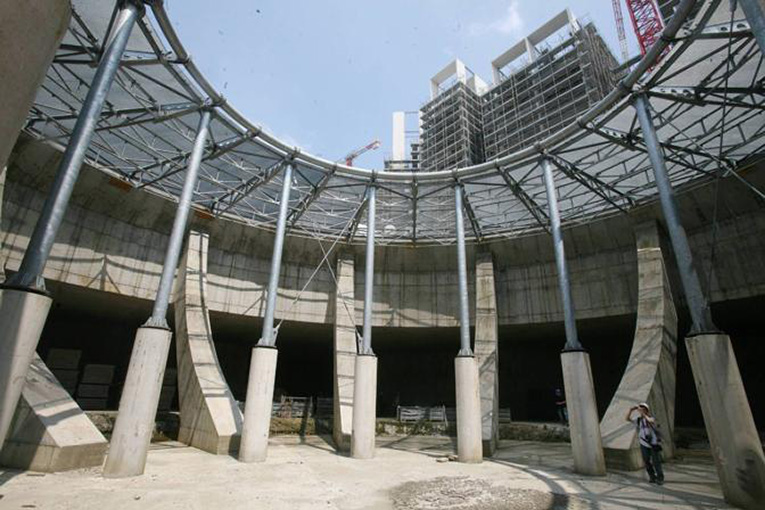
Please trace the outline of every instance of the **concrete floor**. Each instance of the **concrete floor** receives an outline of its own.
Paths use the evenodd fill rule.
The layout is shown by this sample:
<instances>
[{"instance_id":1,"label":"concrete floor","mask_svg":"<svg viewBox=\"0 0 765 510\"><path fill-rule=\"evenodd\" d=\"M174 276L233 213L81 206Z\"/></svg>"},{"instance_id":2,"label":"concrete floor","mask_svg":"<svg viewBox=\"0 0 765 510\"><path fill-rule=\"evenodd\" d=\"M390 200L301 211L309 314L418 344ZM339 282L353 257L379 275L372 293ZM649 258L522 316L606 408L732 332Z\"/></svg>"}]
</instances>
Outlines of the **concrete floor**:
<instances>
[{"instance_id":1,"label":"concrete floor","mask_svg":"<svg viewBox=\"0 0 765 510\"><path fill-rule=\"evenodd\" d=\"M708 509L729 508L723 502L711 458L706 454L682 452L683 460L666 465L667 482L663 487L649 486L643 473L611 473L601 479L576 476L571 470L572 459L569 444L504 441L495 457L476 465L445 462L445 457L455 452L449 438L414 436L378 439L377 458L363 462L335 454L331 446L320 437L280 436L271 439L268 460L263 464L243 464L228 456L214 456L178 443L168 442L151 445L145 476L119 480L101 478L99 468L56 474L44 474L6 470L0 471L0 508L77 509L115 510L145 508L182 509L243 508L272 509L455 509L466 510L505 509L544 510L615 509Z\"/></svg>"}]
</instances>

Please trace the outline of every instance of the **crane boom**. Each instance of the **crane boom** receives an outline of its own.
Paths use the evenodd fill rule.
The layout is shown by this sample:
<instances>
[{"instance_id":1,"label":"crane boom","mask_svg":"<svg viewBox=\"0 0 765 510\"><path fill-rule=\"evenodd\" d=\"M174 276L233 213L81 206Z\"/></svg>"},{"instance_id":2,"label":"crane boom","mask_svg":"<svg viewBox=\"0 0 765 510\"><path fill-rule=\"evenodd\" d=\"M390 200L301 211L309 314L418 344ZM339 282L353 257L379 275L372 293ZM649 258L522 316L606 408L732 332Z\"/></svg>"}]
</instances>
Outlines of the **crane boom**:
<instances>
[{"instance_id":1,"label":"crane boom","mask_svg":"<svg viewBox=\"0 0 765 510\"><path fill-rule=\"evenodd\" d=\"M374 140L374 141L365 146L351 152L344 157L346 166L352 166L355 159L359 156L371 150L375 150L379 148L381 144L379 140Z\"/></svg>"},{"instance_id":2,"label":"crane boom","mask_svg":"<svg viewBox=\"0 0 765 510\"><path fill-rule=\"evenodd\" d=\"M614 13L619 41L622 59L623 62L627 62L629 56L623 17L621 6L621 0L612 0Z\"/></svg>"}]
</instances>

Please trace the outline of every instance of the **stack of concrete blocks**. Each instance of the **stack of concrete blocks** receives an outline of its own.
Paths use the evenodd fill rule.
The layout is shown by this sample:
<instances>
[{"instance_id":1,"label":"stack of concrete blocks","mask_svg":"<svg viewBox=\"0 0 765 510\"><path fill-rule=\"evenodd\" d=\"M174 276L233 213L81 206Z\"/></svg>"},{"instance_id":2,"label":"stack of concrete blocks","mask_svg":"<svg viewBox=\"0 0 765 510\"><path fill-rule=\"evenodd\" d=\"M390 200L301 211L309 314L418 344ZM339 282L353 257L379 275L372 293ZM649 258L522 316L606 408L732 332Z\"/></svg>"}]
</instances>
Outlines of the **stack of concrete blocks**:
<instances>
[{"instance_id":1,"label":"stack of concrete blocks","mask_svg":"<svg viewBox=\"0 0 765 510\"><path fill-rule=\"evenodd\" d=\"M75 396L80 375L79 367L81 355L81 351L76 349L71 349L51 348L46 357L45 364L62 386L71 396Z\"/></svg>"},{"instance_id":2,"label":"stack of concrete blocks","mask_svg":"<svg viewBox=\"0 0 765 510\"><path fill-rule=\"evenodd\" d=\"M39 357L35 355L27 376L21 399L15 413L8 437L0 454L0 463L5 466L36 471L52 472L98 466L102 464L106 453L107 441L61 385Z\"/></svg>"},{"instance_id":3,"label":"stack of concrete blocks","mask_svg":"<svg viewBox=\"0 0 765 510\"><path fill-rule=\"evenodd\" d=\"M335 293L333 351L334 355L333 422L333 437L336 447L339 451L350 451L352 427L355 362L357 347L356 331L354 315L355 311L354 286L354 259L352 253L343 252L338 255L336 270L337 285Z\"/></svg>"},{"instance_id":4,"label":"stack of concrete blocks","mask_svg":"<svg viewBox=\"0 0 765 510\"><path fill-rule=\"evenodd\" d=\"M208 308L205 300L207 281L207 260L209 237L206 233L190 231L176 281L175 319L176 329L176 348L180 419L179 441L214 454L230 454L238 450L242 433L243 416L228 386L219 363L213 340Z\"/></svg>"},{"instance_id":5,"label":"stack of concrete blocks","mask_svg":"<svg viewBox=\"0 0 765 510\"><path fill-rule=\"evenodd\" d=\"M77 402L82 409L89 410L103 410L107 409L109 396L114 376L114 365L98 364L89 364L84 367L80 383L77 388Z\"/></svg>"},{"instance_id":6,"label":"stack of concrete blocks","mask_svg":"<svg viewBox=\"0 0 765 510\"><path fill-rule=\"evenodd\" d=\"M671 458L674 454L673 433L674 429L677 339L677 318L667 274L666 265L662 254L660 233L656 221L651 221L635 227L637 250L638 278L638 302L636 330L628 363L619 386L601 422L604 451L607 464L611 468L623 470L636 470L642 468L643 464L635 425L625 420L628 410L642 402L647 402L661 427L664 458Z\"/></svg>"},{"instance_id":7,"label":"stack of concrete blocks","mask_svg":"<svg viewBox=\"0 0 765 510\"><path fill-rule=\"evenodd\" d=\"M478 253L476 259L476 305L475 328L475 356L479 371L480 396L481 400L482 434L483 452L486 457L492 456L497 447L499 418L498 361L498 329L497 308L493 261L491 253Z\"/></svg>"}]
</instances>

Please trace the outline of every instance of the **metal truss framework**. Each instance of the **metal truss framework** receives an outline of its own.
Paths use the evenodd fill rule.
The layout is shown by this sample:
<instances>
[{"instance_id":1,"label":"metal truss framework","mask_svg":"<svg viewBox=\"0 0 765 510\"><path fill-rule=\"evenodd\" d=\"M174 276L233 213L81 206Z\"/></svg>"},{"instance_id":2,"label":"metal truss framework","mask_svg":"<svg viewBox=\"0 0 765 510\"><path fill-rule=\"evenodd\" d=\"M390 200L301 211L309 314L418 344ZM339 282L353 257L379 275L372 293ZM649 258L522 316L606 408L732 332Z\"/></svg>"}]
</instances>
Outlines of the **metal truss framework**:
<instances>
[{"instance_id":1,"label":"metal truss framework","mask_svg":"<svg viewBox=\"0 0 765 510\"><path fill-rule=\"evenodd\" d=\"M175 200L180 194L198 122L204 108L212 112L210 130L192 206L215 217L225 218L272 230L275 226L285 165L292 164L294 168L288 225L291 234L331 239L344 235L347 242L362 242L366 234L363 202L370 183L377 185L377 243L382 244L453 244L455 230L454 191L462 189L468 239L474 241L515 237L548 229L547 201L539 157L548 156L554 166L563 226L586 222L656 200L657 193L641 133L631 104L633 92L645 92L650 98L671 181L676 187L693 186L714 177L738 172L739 163L765 148L765 64L742 12L730 13L728 1L709 0L690 19L695 0L683 0L658 43L614 91L570 125L532 146L500 159L465 168L423 173L377 171L348 167L322 159L285 144L243 117L208 83L187 54L174 31L161 1L153 1L133 33L87 155L91 164L128 184ZM74 0L72 23L28 117L26 131L39 139L66 145L91 81L113 18L113 3ZM673 46L658 66L653 64L671 39Z\"/></svg>"}]
</instances>

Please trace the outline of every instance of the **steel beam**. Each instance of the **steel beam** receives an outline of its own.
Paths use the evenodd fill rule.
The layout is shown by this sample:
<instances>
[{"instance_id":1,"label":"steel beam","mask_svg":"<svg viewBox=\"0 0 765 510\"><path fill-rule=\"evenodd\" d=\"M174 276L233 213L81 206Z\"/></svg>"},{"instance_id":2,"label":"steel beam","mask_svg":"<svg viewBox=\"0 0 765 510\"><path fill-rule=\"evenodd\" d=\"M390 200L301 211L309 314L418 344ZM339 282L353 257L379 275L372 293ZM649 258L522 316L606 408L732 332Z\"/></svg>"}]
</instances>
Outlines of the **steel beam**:
<instances>
[{"instance_id":1,"label":"steel beam","mask_svg":"<svg viewBox=\"0 0 765 510\"><path fill-rule=\"evenodd\" d=\"M283 175L283 180L274 246L272 257L266 304L261 336L257 346L274 346L276 341L275 331L273 326L281 264L282 254L286 229L286 224L288 212L293 170L293 163L288 163L285 168Z\"/></svg>"},{"instance_id":2,"label":"steel beam","mask_svg":"<svg viewBox=\"0 0 765 510\"><path fill-rule=\"evenodd\" d=\"M559 286L564 314L564 321L566 340L564 351L583 350L577 334L573 304L562 236L557 194L551 164L549 158L544 158L541 163L543 168L551 228L553 239Z\"/></svg>"},{"instance_id":3,"label":"steel beam","mask_svg":"<svg viewBox=\"0 0 765 510\"><path fill-rule=\"evenodd\" d=\"M463 190L461 184L456 184L454 187L457 254L458 278L459 311L460 325L460 348L458 356L472 356L473 354L470 344L469 306L467 276L463 207Z\"/></svg>"},{"instance_id":4,"label":"steel beam","mask_svg":"<svg viewBox=\"0 0 765 510\"><path fill-rule=\"evenodd\" d=\"M750 26L762 54L765 56L765 9L762 4L761 0L738 0Z\"/></svg>"},{"instance_id":5,"label":"steel beam","mask_svg":"<svg viewBox=\"0 0 765 510\"><path fill-rule=\"evenodd\" d=\"M145 325L152 327L168 328L166 317L172 287L187 224L194 190L197 184L203 152L209 135L209 126L211 115L210 110L204 110L201 116L196 137L182 191L179 201L164 262L159 285L151 317Z\"/></svg>"},{"instance_id":6,"label":"steel beam","mask_svg":"<svg viewBox=\"0 0 765 510\"><path fill-rule=\"evenodd\" d=\"M106 45L102 59L91 85L63 156L50 192L36 225L18 272L10 278L7 285L17 287L44 290L43 272L61 224L90 143L131 33L137 19L143 12L143 5L137 0L130 0L124 2L119 10L112 34Z\"/></svg>"},{"instance_id":7,"label":"steel beam","mask_svg":"<svg viewBox=\"0 0 765 510\"><path fill-rule=\"evenodd\" d=\"M662 209L675 256L687 302L692 319L691 333L695 334L716 332L717 328L713 324L708 303L702 289L684 228L682 227L676 207L673 188L670 183L657 135L651 117L648 106L648 101L643 94L636 96L634 105L641 128L645 144L653 169Z\"/></svg>"},{"instance_id":8,"label":"steel beam","mask_svg":"<svg viewBox=\"0 0 765 510\"><path fill-rule=\"evenodd\" d=\"M376 187L373 183L368 189L367 220L366 255L365 276L363 323L362 341L359 354L366 355L374 354L371 346L372 332L372 313L374 281L374 257L376 225Z\"/></svg>"}]
</instances>

